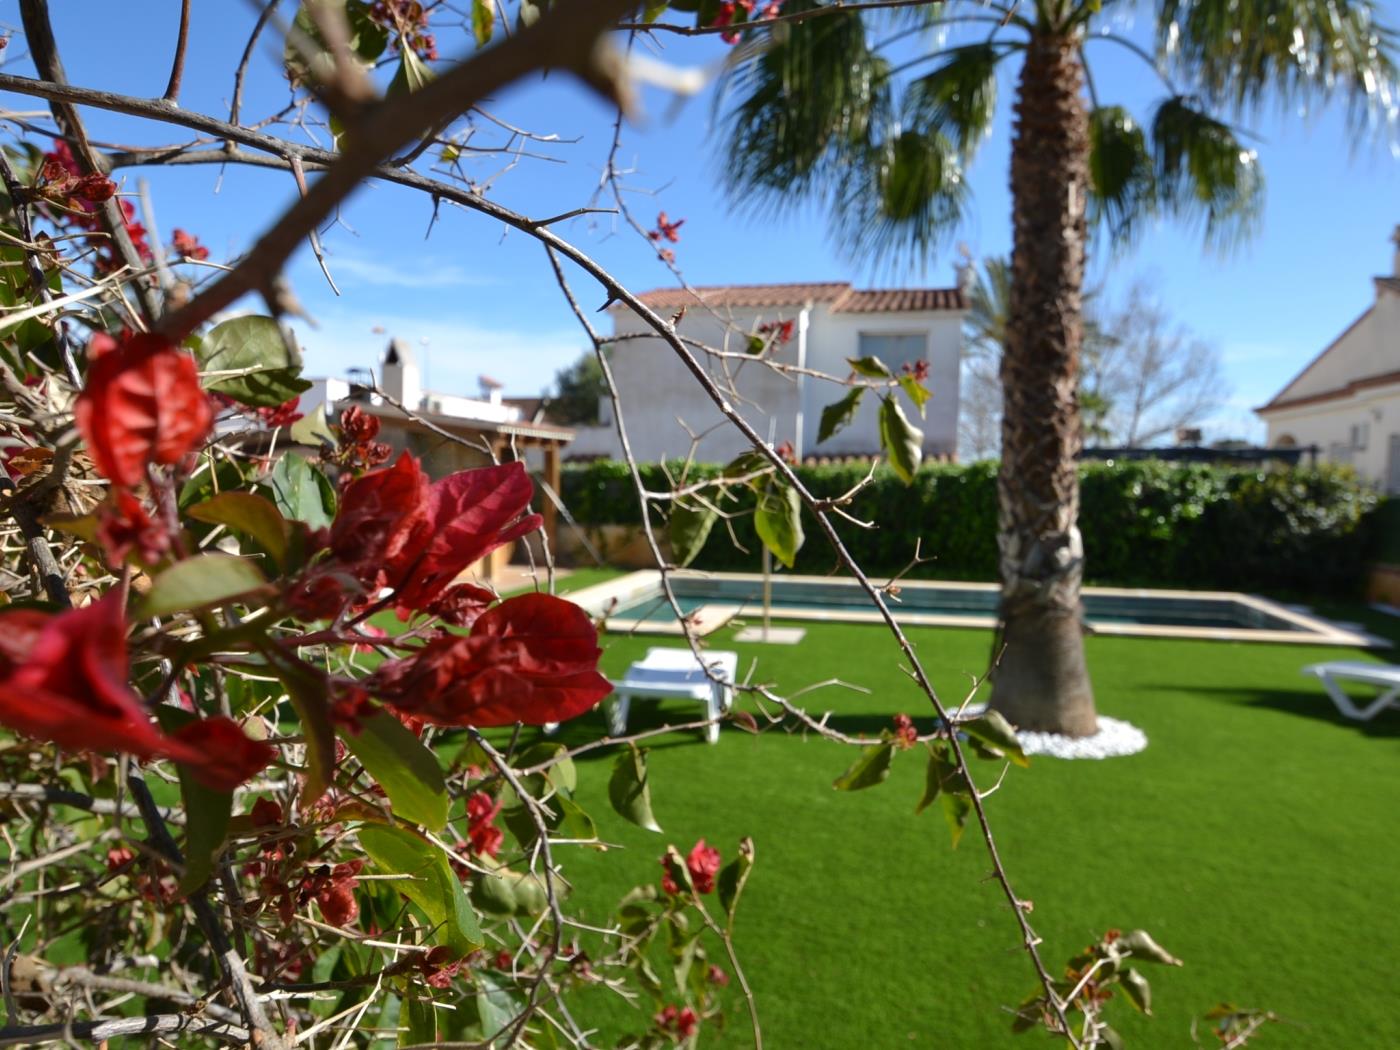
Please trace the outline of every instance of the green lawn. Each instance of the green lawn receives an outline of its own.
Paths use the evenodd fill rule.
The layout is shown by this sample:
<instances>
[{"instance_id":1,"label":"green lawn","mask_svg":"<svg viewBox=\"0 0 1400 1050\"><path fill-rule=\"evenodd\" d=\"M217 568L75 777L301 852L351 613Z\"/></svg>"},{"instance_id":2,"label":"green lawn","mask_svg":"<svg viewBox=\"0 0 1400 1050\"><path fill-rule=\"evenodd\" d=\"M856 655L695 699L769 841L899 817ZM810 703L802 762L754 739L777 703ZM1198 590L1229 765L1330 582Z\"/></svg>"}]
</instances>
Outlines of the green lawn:
<instances>
[{"instance_id":1,"label":"green lawn","mask_svg":"<svg viewBox=\"0 0 1400 1050\"><path fill-rule=\"evenodd\" d=\"M1358 654L1318 648L1094 638L1089 653L1101 712L1133 721L1151 738L1146 753L1103 762L1035 760L1029 770L1014 769L988 804L1001 850L1019 893L1032 901L1047 960L1055 965L1111 927L1144 927L1186 962L1182 969L1152 969L1155 1018L1139 1018L1122 1000L1110 1003L1110 1018L1133 1047L1189 1047L1191 1018L1222 1000L1274 1010L1288 1020L1260 1036L1261 1047L1400 1046L1400 1015L1393 996L1394 945L1400 942L1400 913L1391 900L1400 862L1395 813L1400 712L1363 726L1342 721L1315 682L1298 674L1305 662ZM657 857L668 840L685 850L701 835L731 856L740 836L754 836L759 860L741 909L738 945L757 993L768 1048L1043 1046L1041 1036L1011 1037L1003 1007L1019 1002L1035 982L974 830L954 853L938 809L913 816L924 773L918 752L898 756L889 782L853 795L830 788L852 755L835 745L774 729L757 738L728 727L713 748L694 735L670 734L651 743L652 796L665 836L640 831L611 814L605 793L610 751L581 759L579 799L621 851L565 855L580 888L573 905L602 922L625 889L658 876ZM739 649L745 670L757 658L757 677L789 691L836 676L865 687L869 695L829 688L806 698L843 730L879 731L900 710L928 725L927 707L902 673L889 637L877 628L814 624L800 647L735 646L727 630L711 638L713 646ZM918 630L911 635L944 698L957 698L987 661L990 635L982 631ZM609 636L603 668L616 677L656 639ZM583 1012L613 1035L624 1030L625 1008L601 994ZM683 720L695 707L641 704L633 707L633 727ZM566 727L560 738L575 743L603 734L596 713ZM708 1034L702 1046L750 1046L742 1026Z\"/></svg>"}]
</instances>

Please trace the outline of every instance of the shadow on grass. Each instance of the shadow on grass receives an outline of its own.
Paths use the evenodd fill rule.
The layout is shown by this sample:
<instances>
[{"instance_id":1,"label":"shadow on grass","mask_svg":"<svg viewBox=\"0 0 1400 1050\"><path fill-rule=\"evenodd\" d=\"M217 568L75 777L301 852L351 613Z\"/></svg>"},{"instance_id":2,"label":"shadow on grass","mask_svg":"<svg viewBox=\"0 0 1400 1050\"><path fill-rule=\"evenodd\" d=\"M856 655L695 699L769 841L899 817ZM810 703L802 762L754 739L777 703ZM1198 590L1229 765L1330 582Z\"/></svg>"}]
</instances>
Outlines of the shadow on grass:
<instances>
[{"instance_id":1,"label":"shadow on grass","mask_svg":"<svg viewBox=\"0 0 1400 1050\"><path fill-rule=\"evenodd\" d=\"M629 714L628 733L634 734L683 725L700 717L699 705L659 705L635 702ZM607 735L607 723L600 712L590 713L564 725L555 734L547 736L535 729L522 735L519 745L523 748L542 742L558 742L572 748L598 741ZM878 738L883 731L893 729L895 713L885 714L832 715L824 720L826 727L848 736ZM702 729L687 728L641 741L639 746L652 750L694 746L709 747ZM791 718L770 726L759 720L764 735L803 735L803 725ZM576 756L576 762L612 760L616 748L606 746ZM731 723L722 725L719 746L723 746L727 741L753 735ZM912 718L920 734L932 732L937 720L932 716Z\"/></svg>"},{"instance_id":2,"label":"shadow on grass","mask_svg":"<svg viewBox=\"0 0 1400 1050\"><path fill-rule=\"evenodd\" d=\"M1221 698L1231 703L1249 707L1262 708L1350 728L1366 736L1388 739L1400 739L1400 710L1389 709L1367 722L1353 720L1341 714L1328 696L1319 688L1315 690L1297 690L1234 688L1224 687L1200 691L1207 695ZM1356 692L1351 694L1358 703L1365 704L1372 696ZM1158 685L1151 687L1164 690L1172 687Z\"/></svg>"}]
</instances>

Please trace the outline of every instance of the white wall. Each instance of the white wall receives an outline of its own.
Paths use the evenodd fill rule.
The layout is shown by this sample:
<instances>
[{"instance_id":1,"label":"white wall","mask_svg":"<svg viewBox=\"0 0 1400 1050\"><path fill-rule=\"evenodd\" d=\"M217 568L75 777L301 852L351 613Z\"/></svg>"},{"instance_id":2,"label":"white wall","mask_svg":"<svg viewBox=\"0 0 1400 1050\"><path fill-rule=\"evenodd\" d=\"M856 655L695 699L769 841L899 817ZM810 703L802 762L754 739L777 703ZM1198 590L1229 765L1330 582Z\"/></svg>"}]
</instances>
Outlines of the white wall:
<instances>
[{"instance_id":1,"label":"white wall","mask_svg":"<svg viewBox=\"0 0 1400 1050\"><path fill-rule=\"evenodd\" d=\"M616 335L644 335L611 345L610 358L634 455L641 461L684 457L692 450L688 430L701 435L695 457L707 461L728 461L749 448L744 438L721 414L668 345L649 333L644 323L624 308L613 310ZM956 449L961 313L949 311L894 314L831 313L824 304L810 308L805 351L807 366L844 378L850 371L845 359L859 355L861 333L927 333L930 373L927 385L933 393L923 421L901 393L906 413L925 433L926 453L951 455ZM821 408L846 394L841 384L777 372L755 360L732 358L720 360L697 351L698 358L723 391L738 391L730 401L763 440L792 443L803 455L876 453L879 449L877 399L869 394L856 421L820 447L816 444ZM706 310L692 306L679 326L684 337L742 355L745 349L744 335L767 321L802 320L800 308ZM568 454L620 454L609 416L604 427L581 429ZM768 353L772 359L796 365L804 350L800 334Z\"/></svg>"},{"instance_id":2,"label":"white wall","mask_svg":"<svg viewBox=\"0 0 1400 1050\"><path fill-rule=\"evenodd\" d=\"M1362 390L1345 398L1271 411L1266 418L1269 446L1276 446L1291 438L1291 443L1301 446L1318 445L1322 460L1351 463L1364 478L1393 492L1398 490L1396 483L1390 458L1392 437L1400 443L1400 383ZM1353 445L1353 427L1359 427L1361 447Z\"/></svg>"},{"instance_id":3,"label":"white wall","mask_svg":"<svg viewBox=\"0 0 1400 1050\"><path fill-rule=\"evenodd\" d=\"M1377 289L1376 301L1371 309L1340 335L1327 352L1314 362L1279 394L1279 399L1286 400L1314 395L1337 389L1356 379L1400 370L1400 294L1382 287Z\"/></svg>"},{"instance_id":4,"label":"white wall","mask_svg":"<svg viewBox=\"0 0 1400 1050\"><path fill-rule=\"evenodd\" d=\"M890 314L862 313L830 313L823 307L814 312L808 351L808 366L839 376L849 373L847 359L860 356L861 334L926 334L929 375L925 384L932 393L922 420L905 395L899 394L902 406L912 423L924 431L924 451L928 455L956 453L957 438L962 312L948 311ZM816 444L821 409L845 394L844 388L823 381L810 381L804 391L804 413L808 435L804 454L872 454L879 451L878 400L872 391L864 396L859 414L852 424L821 445Z\"/></svg>"}]
</instances>

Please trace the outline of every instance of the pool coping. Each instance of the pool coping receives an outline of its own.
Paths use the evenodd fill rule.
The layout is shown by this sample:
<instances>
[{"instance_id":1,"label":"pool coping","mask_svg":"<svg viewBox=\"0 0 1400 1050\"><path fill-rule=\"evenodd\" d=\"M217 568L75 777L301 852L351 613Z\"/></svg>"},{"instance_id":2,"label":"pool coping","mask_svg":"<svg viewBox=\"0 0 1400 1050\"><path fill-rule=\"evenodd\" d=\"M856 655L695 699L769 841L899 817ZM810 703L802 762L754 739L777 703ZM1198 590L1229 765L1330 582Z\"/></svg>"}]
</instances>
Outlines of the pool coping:
<instances>
[{"instance_id":1,"label":"pool coping","mask_svg":"<svg viewBox=\"0 0 1400 1050\"><path fill-rule=\"evenodd\" d=\"M1085 587L1084 594L1108 597L1159 597L1232 601L1247 605L1266 615L1294 623L1299 632L1256 628L1218 628L1110 623L1094 624L1090 631L1101 636L1140 637L1314 645L1360 648L1389 648L1390 641L1285 606L1265 598L1242 592L1141 588ZM609 610L660 588L661 574L658 570L639 570L570 594L569 598L596 618L603 619L608 632L680 636L683 632L681 623L609 618ZM890 605L900 625L984 629L996 627L996 617L984 614L953 615L910 612L900 608L897 599ZM880 623L884 619L877 609L844 609L837 617L824 610L785 609L773 619L788 621L816 621L850 623ZM702 636L719 628L750 607L717 600L702 608L697 633ZM900 591L930 589L996 592L998 584L960 581L916 581L901 581ZM728 579L761 583L761 574L675 570L671 577L680 580ZM831 584L846 578L782 573L773 578L778 581Z\"/></svg>"}]
</instances>

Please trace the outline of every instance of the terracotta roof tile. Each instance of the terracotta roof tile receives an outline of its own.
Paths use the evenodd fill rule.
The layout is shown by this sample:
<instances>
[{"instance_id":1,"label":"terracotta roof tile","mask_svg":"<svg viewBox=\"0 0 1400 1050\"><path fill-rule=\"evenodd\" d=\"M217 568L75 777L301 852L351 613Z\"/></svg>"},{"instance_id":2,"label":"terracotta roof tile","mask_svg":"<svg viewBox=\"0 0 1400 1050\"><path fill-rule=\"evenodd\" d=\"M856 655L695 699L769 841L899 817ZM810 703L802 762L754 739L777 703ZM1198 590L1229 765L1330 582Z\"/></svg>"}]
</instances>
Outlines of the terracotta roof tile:
<instances>
[{"instance_id":1,"label":"terracotta roof tile","mask_svg":"<svg viewBox=\"0 0 1400 1050\"><path fill-rule=\"evenodd\" d=\"M682 306L694 306L702 302L710 307L727 308L802 306L809 302L833 302L850 290L849 282L815 282L810 283L716 286L696 287L693 292L682 288L656 289L639 294L638 298L645 304L654 308L678 308Z\"/></svg>"},{"instance_id":2,"label":"terracotta roof tile","mask_svg":"<svg viewBox=\"0 0 1400 1050\"><path fill-rule=\"evenodd\" d=\"M848 282L809 282L805 283L702 286L691 291L680 288L662 288L641 293L638 297L644 304L657 309L671 309L702 304L716 308L801 307L810 302L829 304L833 312L904 312L965 309L965 300L957 288L925 288L882 290L854 290Z\"/></svg>"},{"instance_id":3,"label":"terracotta roof tile","mask_svg":"<svg viewBox=\"0 0 1400 1050\"><path fill-rule=\"evenodd\" d=\"M907 289L873 290L851 290L831 307L834 312L864 313L883 312L912 312L966 309L966 303L963 295L958 288L913 288Z\"/></svg>"}]
</instances>

